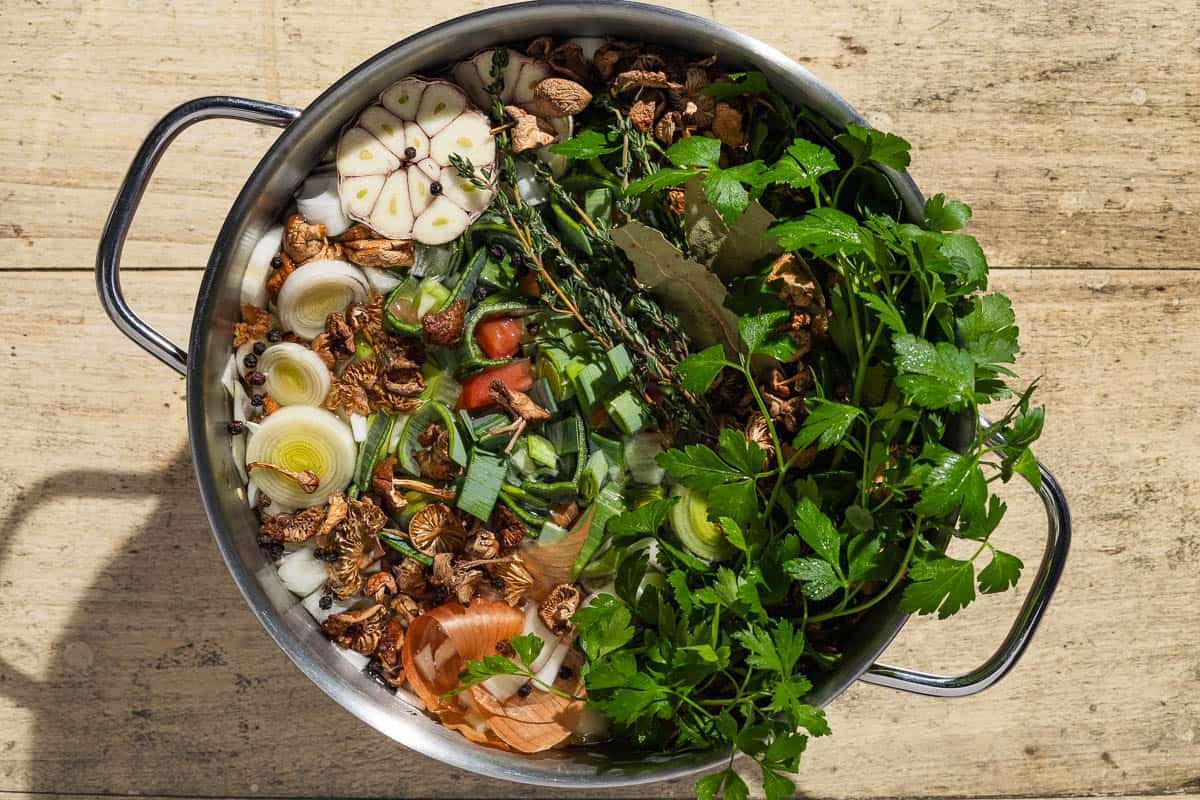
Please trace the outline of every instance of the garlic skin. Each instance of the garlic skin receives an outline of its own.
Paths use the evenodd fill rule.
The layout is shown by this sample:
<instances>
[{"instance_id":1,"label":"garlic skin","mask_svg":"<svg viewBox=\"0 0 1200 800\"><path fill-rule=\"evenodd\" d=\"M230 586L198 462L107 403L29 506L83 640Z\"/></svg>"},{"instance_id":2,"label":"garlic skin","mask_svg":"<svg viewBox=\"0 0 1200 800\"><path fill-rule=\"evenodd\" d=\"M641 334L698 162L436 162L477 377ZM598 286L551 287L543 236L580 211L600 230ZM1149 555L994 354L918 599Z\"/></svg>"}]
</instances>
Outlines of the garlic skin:
<instances>
[{"instance_id":1,"label":"garlic skin","mask_svg":"<svg viewBox=\"0 0 1200 800\"><path fill-rule=\"evenodd\" d=\"M489 206L495 191L477 186L459 176L451 157L466 159L475 167L477 177L494 168L496 149L488 118L470 104L464 91L450 82L407 77L383 91L378 102L364 109L356 120L340 137L337 155L340 200L345 214L389 239L411 239L427 245L443 244L457 238Z\"/></svg>"}]
</instances>

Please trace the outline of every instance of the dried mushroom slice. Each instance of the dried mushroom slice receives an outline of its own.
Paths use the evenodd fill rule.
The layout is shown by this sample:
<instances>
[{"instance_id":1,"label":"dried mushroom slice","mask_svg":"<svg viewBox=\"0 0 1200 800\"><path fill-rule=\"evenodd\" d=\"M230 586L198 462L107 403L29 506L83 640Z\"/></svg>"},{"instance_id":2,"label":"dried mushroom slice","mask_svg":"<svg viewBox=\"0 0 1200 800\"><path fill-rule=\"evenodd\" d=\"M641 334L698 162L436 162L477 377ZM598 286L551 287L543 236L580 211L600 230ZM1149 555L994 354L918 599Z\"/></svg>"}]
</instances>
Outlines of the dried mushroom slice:
<instances>
[{"instance_id":1,"label":"dried mushroom slice","mask_svg":"<svg viewBox=\"0 0 1200 800\"><path fill-rule=\"evenodd\" d=\"M378 103L365 109L339 139L337 158L340 198L347 217L362 222L387 239L412 239L427 245L443 244L457 238L489 205L494 193L460 177L452 163L455 157L469 161L479 174L495 165L495 144L487 116L472 106L463 91L449 82L410 77L397 82L383 92Z\"/></svg>"}]
</instances>

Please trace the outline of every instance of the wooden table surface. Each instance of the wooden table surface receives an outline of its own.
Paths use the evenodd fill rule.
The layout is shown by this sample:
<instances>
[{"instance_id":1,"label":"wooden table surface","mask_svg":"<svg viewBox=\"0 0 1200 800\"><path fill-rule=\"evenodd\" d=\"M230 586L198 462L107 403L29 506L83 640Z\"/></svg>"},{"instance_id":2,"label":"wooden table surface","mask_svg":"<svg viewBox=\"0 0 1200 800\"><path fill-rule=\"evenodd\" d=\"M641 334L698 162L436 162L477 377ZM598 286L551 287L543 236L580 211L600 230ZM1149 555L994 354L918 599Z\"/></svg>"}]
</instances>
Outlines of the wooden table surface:
<instances>
[{"instance_id":1,"label":"wooden table surface","mask_svg":"<svg viewBox=\"0 0 1200 800\"><path fill-rule=\"evenodd\" d=\"M1023 333L1022 375L1040 376L1049 419L1040 455L1059 475L1073 503L1077 534L1066 576L1038 637L1014 674L978 697L948 702L856 685L829 709L835 735L810 746L799 781L804 796L835 798L1200 795L1200 633L1200 259L1196 247L1200 204L1200 6L1193 0L1018 0L1008 3L795 3L761 0L678 0L670 5L715 19L775 45L830 82L875 123L915 142L912 171L923 188L966 200L977 213L971 228L995 264L994 286L1013 295ZM337 707L286 661L245 608L211 541L191 473L185 432L183 382L114 331L96 302L91 267L100 228L128 161L155 119L180 101L205 94L237 94L303 106L328 84L380 48L441 19L489 5L471 0L402 4L262 2L5 0L0 15L0 404L14 413L0 425L0 795L549 797L553 794L462 774L396 746ZM125 285L131 302L153 323L183 342L206 253L228 206L276 131L215 121L185 133L164 160L137 218L127 250ZM937 670L961 670L986 656L1016 612L1017 596L985 599L949 623L913 621L887 655L895 663ZM1038 558L1044 525L1034 496L1016 489L1003 537L1031 566ZM688 784L665 784L616 796L687 796Z\"/></svg>"}]
</instances>

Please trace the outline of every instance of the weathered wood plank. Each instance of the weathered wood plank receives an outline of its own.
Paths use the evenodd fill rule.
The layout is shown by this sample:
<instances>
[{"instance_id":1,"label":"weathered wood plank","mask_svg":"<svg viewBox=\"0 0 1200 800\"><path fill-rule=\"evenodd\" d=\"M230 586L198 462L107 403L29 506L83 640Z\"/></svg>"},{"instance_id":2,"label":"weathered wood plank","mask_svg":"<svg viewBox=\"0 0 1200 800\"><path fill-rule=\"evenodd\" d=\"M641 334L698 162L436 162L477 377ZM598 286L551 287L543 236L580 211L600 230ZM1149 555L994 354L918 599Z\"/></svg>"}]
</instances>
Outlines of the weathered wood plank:
<instances>
[{"instance_id":1,"label":"weathered wood plank","mask_svg":"<svg viewBox=\"0 0 1200 800\"><path fill-rule=\"evenodd\" d=\"M338 708L287 663L245 609L208 536L192 479L183 423L183 382L123 339L98 309L88 273L5 274L5 308L23 312L0 315L0 402L15 413L0 428L0 621L0 791L171 794L175 795L551 797L556 793L515 787L450 770L395 746ZM1200 300L1200 271L1159 274L1119 271L998 271L994 283L1013 294L1024 331L1023 374L1042 375L1049 422L1041 453L1061 478L1075 506L1077 538L1062 590L1032 648L1014 675L976 699L940 701L856 686L830 708L835 735L810 746L800 784L806 796L836 798L1019 796L1200 790L1200 701L1195 694L1200 668L1192 643L1200 626L1200 608L1194 602L1200 558L1200 481L1192 460L1200 432ZM887 656L892 662L928 669L961 669L983 658L1014 616L1017 597L988 598L949 623L912 622ZM185 336L196 273L144 272L128 276L127 291L134 306L171 335ZM1034 568L1043 524L1031 494L1015 490L1003 540ZM689 786L678 783L625 792L623 796L686 796Z\"/></svg>"},{"instance_id":2,"label":"weathered wood plank","mask_svg":"<svg viewBox=\"0 0 1200 800\"><path fill-rule=\"evenodd\" d=\"M886 8L860 0L807 13L764 2L676 0L665 5L709 16L778 46L825 78L881 126L896 129L917 144L913 172L929 191L945 191L975 206L978 233L996 263L1037 266L1188 266L1196 263L1190 235L1200 202L1186 187L1194 182L1200 99L1194 78L1200 65L1196 1L1139 0L1133 3L977 4L948 9L929 0ZM153 122L174 104L204 94L238 94L301 105L377 49L447 17L493 4L458 0L445 4L407 4L381 24L331 24L331 20L358 19L362 10L343 0L317 5L229 2L220 8L195 0L136 9L116 0L79 4L55 2L10 4L1 18L0 159L6 166L0 194L0 267L78 267L92 262L96 237L127 163ZM166 157L133 230L129 266L200 265L230 202L275 133L235 123L207 123L203 131L186 133Z\"/></svg>"}]
</instances>

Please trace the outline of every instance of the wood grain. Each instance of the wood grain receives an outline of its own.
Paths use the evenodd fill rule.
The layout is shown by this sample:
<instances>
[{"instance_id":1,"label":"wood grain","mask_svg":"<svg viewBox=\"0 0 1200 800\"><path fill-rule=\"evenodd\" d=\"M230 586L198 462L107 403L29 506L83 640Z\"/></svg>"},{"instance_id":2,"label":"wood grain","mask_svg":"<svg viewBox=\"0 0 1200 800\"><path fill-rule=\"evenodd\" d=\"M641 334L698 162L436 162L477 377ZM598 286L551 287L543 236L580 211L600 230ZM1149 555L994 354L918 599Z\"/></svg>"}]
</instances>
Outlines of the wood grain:
<instances>
[{"instance_id":1,"label":"wood grain","mask_svg":"<svg viewBox=\"0 0 1200 800\"><path fill-rule=\"evenodd\" d=\"M24 313L0 315L0 403L27 410L0 425L0 621L0 791L195 796L552 797L555 792L521 788L457 772L405 750L362 725L328 699L287 662L252 618L223 568L200 510L187 454L181 381L121 337L99 311L86 272L5 274L4 306ZM834 737L812 743L800 777L803 795L822 798L965 797L1200 792L1200 661L1193 646L1200 615L1194 599L1200 562L1200 481L1192 460L1200 432L1200 272L1003 270L994 283L1013 296L1024 332L1023 375L1041 375L1049 422L1041 453L1063 482L1076 512L1076 544L1058 597L1032 647L1013 676L977 698L945 702L856 685L830 708ZM934 670L962 670L986 656L1015 614L1016 596L985 599L951 622L912 621L887 655L894 663ZM130 301L169 335L184 337L197 274L141 271L126 279ZM1015 490L1003 538L1033 569L1045 525L1031 493ZM665 784L611 795L685 797L687 784Z\"/></svg>"},{"instance_id":2,"label":"wood grain","mask_svg":"<svg viewBox=\"0 0 1200 800\"><path fill-rule=\"evenodd\" d=\"M1200 140L1200 35L1197 0L971 4L951 8L930 0L899 4L865 2L786 6L755 0L675 0L664 5L709 16L779 47L828 81L879 126L895 130L915 142L913 172L927 192L944 191L975 206L976 230L995 263L1019 266L1184 268L1195 263L1192 235L1200 202L1188 186L1196 181L1196 153ZM465 0L397 5L380 24L330 24L361 16L358 4L337 0L312 5L280 0L212 4L204 0L142 4L21 0L7 3L0 20L0 164L0 268L80 268L91 264L98 232L129 160L154 121L178 102L206 94L238 94L302 106L353 66L394 41L450 16L496 4ZM213 122L185 134L166 156L134 226L127 263L132 266L199 266L237 191L276 133L233 122Z\"/></svg>"}]
</instances>

